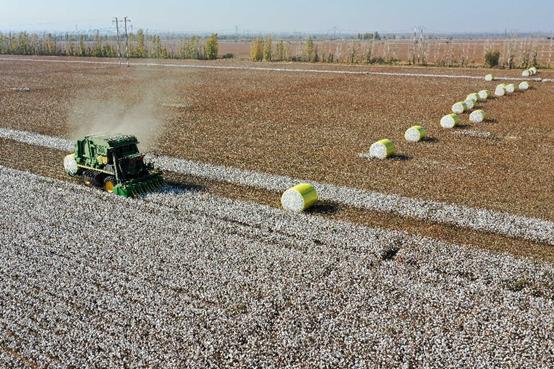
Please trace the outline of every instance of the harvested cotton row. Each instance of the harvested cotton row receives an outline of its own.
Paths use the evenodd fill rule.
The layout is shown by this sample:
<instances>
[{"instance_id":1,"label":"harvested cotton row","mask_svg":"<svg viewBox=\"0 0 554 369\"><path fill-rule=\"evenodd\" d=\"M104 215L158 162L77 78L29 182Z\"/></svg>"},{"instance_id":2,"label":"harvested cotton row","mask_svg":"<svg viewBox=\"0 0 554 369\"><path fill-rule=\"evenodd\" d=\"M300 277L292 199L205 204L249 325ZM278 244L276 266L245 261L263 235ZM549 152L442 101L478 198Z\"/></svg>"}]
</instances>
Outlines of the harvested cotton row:
<instances>
[{"instance_id":1,"label":"harvested cotton row","mask_svg":"<svg viewBox=\"0 0 554 369\"><path fill-rule=\"evenodd\" d=\"M318 196L314 186L308 183L302 183L288 189L283 193L281 197L281 201L282 207L286 210L299 213L309 208L315 204L318 200Z\"/></svg>"},{"instance_id":2,"label":"harvested cotton row","mask_svg":"<svg viewBox=\"0 0 554 369\"><path fill-rule=\"evenodd\" d=\"M491 74L487 74L485 77L485 81L492 81L494 80L494 76Z\"/></svg>"},{"instance_id":3,"label":"harvested cotton row","mask_svg":"<svg viewBox=\"0 0 554 369\"><path fill-rule=\"evenodd\" d=\"M479 100L480 101L485 101L489 98L490 94L488 90L482 90L478 92Z\"/></svg>"},{"instance_id":4,"label":"harvested cotton row","mask_svg":"<svg viewBox=\"0 0 554 369\"><path fill-rule=\"evenodd\" d=\"M461 114L465 112L468 108L465 102L456 102L452 107L451 109L453 113L457 114Z\"/></svg>"},{"instance_id":5,"label":"harvested cotton row","mask_svg":"<svg viewBox=\"0 0 554 369\"><path fill-rule=\"evenodd\" d=\"M421 126L419 125L415 125L406 130L404 137L405 137L406 141L411 142L417 142L425 138L427 134L427 130Z\"/></svg>"},{"instance_id":6,"label":"harvested cotton row","mask_svg":"<svg viewBox=\"0 0 554 369\"><path fill-rule=\"evenodd\" d=\"M515 85L512 83L510 84L505 85L505 87L506 93L511 94L515 92Z\"/></svg>"},{"instance_id":7,"label":"harvested cotton row","mask_svg":"<svg viewBox=\"0 0 554 369\"><path fill-rule=\"evenodd\" d=\"M538 69L537 68L533 66L534 67L529 68L529 71L534 75L538 73Z\"/></svg>"},{"instance_id":8,"label":"harvested cotton row","mask_svg":"<svg viewBox=\"0 0 554 369\"><path fill-rule=\"evenodd\" d=\"M443 116L440 122L441 127L446 128L454 128L459 122L459 116L455 114L451 114Z\"/></svg>"},{"instance_id":9,"label":"harvested cotton row","mask_svg":"<svg viewBox=\"0 0 554 369\"><path fill-rule=\"evenodd\" d=\"M503 84L498 84L495 90L495 96L499 96L500 97L505 95L506 93L505 85Z\"/></svg>"},{"instance_id":10,"label":"harvested cotton row","mask_svg":"<svg viewBox=\"0 0 554 369\"><path fill-rule=\"evenodd\" d=\"M465 104L467 110L469 110L473 109L475 105L475 101L471 99L464 101L464 105Z\"/></svg>"},{"instance_id":11,"label":"harvested cotton row","mask_svg":"<svg viewBox=\"0 0 554 369\"><path fill-rule=\"evenodd\" d=\"M529 83L525 81L524 81L519 84L518 89L521 91L525 91L529 89Z\"/></svg>"},{"instance_id":12,"label":"harvested cotton row","mask_svg":"<svg viewBox=\"0 0 554 369\"><path fill-rule=\"evenodd\" d=\"M395 147L393 142L389 139L382 139L372 144L369 151L369 156L373 158L385 159L395 154Z\"/></svg>"},{"instance_id":13,"label":"harvested cotton row","mask_svg":"<svg viewBox=\"0 0 554 369\"><path fill-rule=\"evenodd\" d=\"M469 94L466 98L466 102L468 100L472 100L474 103L478 101L479 101L479 97L478 93L473 93Z\"/></svg>"},{"instance_id":14,"label":"harvested cotton row","mask_svg":"<svg viewBox=\"0 0 554 369\"><path fill-rule=\"evenodd\" d=\"M522 71L522 77L528 77L533 74L532 73L530 70L526 69L527 70Z\"/></svg>"},{"instance_id":15,"label":"harvested cotton row","mask_svg":"<svg viewBox=\"0 0 554 369\"><path fill-rule=\"evenodd\" d=\"M472 112L469 117L469 120L474 123L479 123L483 122L486 118L486 113L482 110L477 110L473 112Z\"/></svg>"}]
</instances>

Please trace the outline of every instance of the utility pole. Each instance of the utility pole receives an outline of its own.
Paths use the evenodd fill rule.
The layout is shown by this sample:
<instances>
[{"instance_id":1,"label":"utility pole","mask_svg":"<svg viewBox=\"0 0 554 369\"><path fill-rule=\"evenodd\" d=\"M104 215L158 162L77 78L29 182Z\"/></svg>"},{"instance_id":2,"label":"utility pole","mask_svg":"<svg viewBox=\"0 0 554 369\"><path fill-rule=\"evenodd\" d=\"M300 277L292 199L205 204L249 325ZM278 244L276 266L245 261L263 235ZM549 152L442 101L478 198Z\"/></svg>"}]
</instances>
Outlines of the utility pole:
<instances>
[{"instance_id":1,"label":"utility pole","mask_svg":"<svg viewBox=\"0 0 554 369\"><path fill-rule=\"evenodd\" d=\"M117 51L120 64L121 64L121 50L120 43L119 26L119 22L118 17L115 17L113 21L115 23L116 27L117 47Z\"/></svg>"},{"instance_id":2,"label":"utility pole","mask_svg":"<svg viewBox=\"0 0 554 369\"><path fill-rule=\"evenodd\" d=\"M549 69L552 63L552 52L554 48L554 32L552 32L550 36L550 55L548 57L548 67Z\"/></svg>"},{"instance_id":3,"label":"utility pole","mask_svg":"<svg viewBox=\"0 0 554 369\"><path fill-rule=\"evenodd\" d=\"M126 15L124 18L124 27L126 42L126 53L125 51L126 57L126 61L128 67L129 65L129 38L128 34L127 23L130 23L131 21Z\"/></svg>"},{"instance_id":4,"label":"utility pole","mask_svg":"<svg viewBox=\"0 0 554 369\"><path fill-rule=\"evenodd\" d=\"M425 42L425 34L423 28L424 27L419 27L419 45L418 45L420 50L419 53L421 58L420 62L421 64L425 64L427 59L426 55L427 51L427 46Z\"/></svg>"}]
</instances>

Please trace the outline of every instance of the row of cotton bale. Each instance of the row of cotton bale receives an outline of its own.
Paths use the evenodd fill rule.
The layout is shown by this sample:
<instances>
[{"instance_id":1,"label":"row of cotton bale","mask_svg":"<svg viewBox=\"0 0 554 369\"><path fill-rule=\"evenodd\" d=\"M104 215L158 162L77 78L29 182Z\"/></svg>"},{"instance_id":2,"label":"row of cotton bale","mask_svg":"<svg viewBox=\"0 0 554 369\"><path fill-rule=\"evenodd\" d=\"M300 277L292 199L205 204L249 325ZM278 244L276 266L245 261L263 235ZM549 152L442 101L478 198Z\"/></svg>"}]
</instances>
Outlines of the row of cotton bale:
<instances>
[{"instance_id":1,"label":"row of cotton bale","mask_svg":"<svg viewBox=\"0 0 554 369\"><path fill-rule=\"evenodd\" d=\"M516 90L516 89L520 91L525 91L529 89L529 84L527 81L520 82L517 87L517 89L514 83L504 84L500 84L496 86L495 92L495 96L500 97L501 97L507 94L513 94Z\"/></svg>"},{"instance_id":2,"label":"row of cotton bale","mask_svg":"<svg viewBox=\"0 0 554 369\"><path fill-rule=\"evenodd\" d=\"M281 197L281 204L284 209L295 213L302 212L313 206L318 200L318 195L314 186L309 183L301 183L286 190ZM394 142L388 138L384 138L374 143L370 146L369 153L362 156L379 159L385 159L394 156L396 152L396 148ZM405 130L404 138L409 142L417 142L426 138L427 134L427 129L420 125L415 125Z\"/></svg>"},{"instance_id":3,"label":"row of cotton bale","mask_svg":"<svg viewBox=\"0 0 554 369\"><path fill-rule=\"evenodd\" d=\"M453 128L459 124L460 120L459 115L473 110L478 102L484 102L493 97L488 90L482 90L478 92L469 94L464 101L460 101L453 104L451 109L452 113L442 117L440 124L443 128ZM523 81L516 87L515 83L501 84L497 85L495 89L494 96L499 97L512 94L517 90L521 91L525 91L529 89L529 84L527 81ZM473 123L482 123L486 118L485 110L479 109L471 112L468 119ZM487 75L485 79L488 81L495 79L491 75Z\"/></svg>"},{"instance_id":4,"label":"row of cotton bale","mask_svg":"<svg viewBox=\"0 0 554 369\"><path fill-rule=\"evenodd\" d=\"M386 159L392 157L396 154L396 149L395 145L393 141L387 138L374 142L370 147L368 155L370 158L381 159L381 160ZM427 138L427 129L419 124L410 127L405 131L404 136L405 140L409 142L418 142L423 140Z\"/></svg>"},{"instance_id":5,"label":"row of cotton bale","mask_svg":"<svg viewBox=\"0 0 554 369\"><path fill-rule=\"evenodd\" d=\"M460 114L471 111L469 116L469 120L474 123L482 123L487 117L485 111L481 109L473 110L478 103L482 103L493 97L489 91L485 89L478 92L471 93L462 101L454 103L451 109L453 113L444 116L440 121L440 125L444 128L453 128L460 123ZM318 195L314 185L307 183L301 183L284 191L281 197L281 205L286 210L294 212L301 212L313 206L318 200ZM394 142L388 138L384 138L375 142L371 145L368 153L360 156L384 160L393 157L396 153L396 148ZM420 124L416 124L405 131L404 136L405 140L409 142L418 142L427 138L427 129ZM513 93L517 90L515 84L511 83L507 84L499 84L495 90L494 95L498 97ZM518 91L525 91L529 89L529 83L525 81L520 83L517 87ZM536 74L537 71L535 67L525 70L531 75ZM494 77L491 73L485 76L485 81L493 81Z\"/></svg>"},{"instance_id":6,"label":"row of cotton bale","mask_svg":"<svg viewBox=\"0 0 554 369\"><path fill-rule=\"evenodd\" d=\"M538 71L536 67L532 67L523 71L522 72L522 77L529 77L537 74L538 72Z\"/></svg>"},{"instance_id":7,"label":"row of cotton bale","mask_svg":"<svg viewBox=\"0 0 554 369\"><path fill-rule=\"evenodd\" d=\"M533 66L531 68L523 70L521 75L526 78L529 77L533 76L539 73L537 68ZM493 74L488 74L486 75L485 76L485 81L490 82L495 80L495 78Z\"/></svg>"},{"instance_id":8,"label":"row of cotton bale","mask_svg":"<svg viewBox=\"0 0 554 369\"><path fill-rule=\"evenodd\" d=\"M489 90L482 90L475 93L471 93L462 101L457 102L452 105L452 114L445 115L441 118L440 123L441 127L446 128L453 128L459 124L460 120L459 115L474 109L477 103L487 101L491 96ZM483 122L486 118L485 110L479 109L478 110L472 111L469 118L471 122L478 123Z\"/></svg>"}]
</instances>

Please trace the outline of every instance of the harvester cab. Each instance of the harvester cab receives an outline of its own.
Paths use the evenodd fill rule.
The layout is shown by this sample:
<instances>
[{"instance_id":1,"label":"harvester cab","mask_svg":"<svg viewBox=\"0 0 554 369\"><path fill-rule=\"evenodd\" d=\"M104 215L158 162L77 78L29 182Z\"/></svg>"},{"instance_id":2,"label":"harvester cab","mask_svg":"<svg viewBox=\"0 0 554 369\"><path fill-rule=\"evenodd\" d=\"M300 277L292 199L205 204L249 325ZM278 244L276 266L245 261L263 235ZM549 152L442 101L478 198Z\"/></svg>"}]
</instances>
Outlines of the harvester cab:
<instances>
[{"instance_id":1,"label":"harvester cab","mask_svg":"<svg viewBox=\"0 0 554 369\"><path fill-rule=\"evenodd\" d=\"M144 162L144 155L139 152L137 137L130 135L118 135L112 136L92 135L76 140L74 153L67 155L64 159L64 168L67 174L81 177L87 185L100 188L120 196L129 197L156 190L163 185L163 179L160 172L154 169L153 165Z\"/></svg>"}]
</instances>

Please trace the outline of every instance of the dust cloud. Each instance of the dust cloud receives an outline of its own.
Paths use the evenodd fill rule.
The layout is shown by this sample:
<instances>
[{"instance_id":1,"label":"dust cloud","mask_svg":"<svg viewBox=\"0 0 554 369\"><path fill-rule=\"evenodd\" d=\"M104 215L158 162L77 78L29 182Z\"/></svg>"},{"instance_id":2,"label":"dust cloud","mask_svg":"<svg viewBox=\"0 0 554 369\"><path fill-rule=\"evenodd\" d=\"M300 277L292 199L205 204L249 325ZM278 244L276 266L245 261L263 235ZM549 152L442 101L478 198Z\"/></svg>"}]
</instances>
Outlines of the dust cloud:
<instances>
[{"instance_id":1,"label":"dust cloud","mask_svg":"<svg viewBox=\"0 0 554 369\"><path fill-rule=\"evenodd\" d=\"M130 75L130 80L125 80L121 84L117 84L87 89L71 101L68 119L69 134L72 139L93 134L105 134L109 135L122 134L131 134L137 137L140 143L141 149L152 149L156 147L157 139L163 132L164 125L162 103L173 95L174 87L173 83L156 78L156 73L141 73L136 72Z\"/></svg>"}]
</instances>

